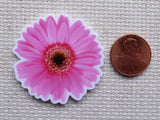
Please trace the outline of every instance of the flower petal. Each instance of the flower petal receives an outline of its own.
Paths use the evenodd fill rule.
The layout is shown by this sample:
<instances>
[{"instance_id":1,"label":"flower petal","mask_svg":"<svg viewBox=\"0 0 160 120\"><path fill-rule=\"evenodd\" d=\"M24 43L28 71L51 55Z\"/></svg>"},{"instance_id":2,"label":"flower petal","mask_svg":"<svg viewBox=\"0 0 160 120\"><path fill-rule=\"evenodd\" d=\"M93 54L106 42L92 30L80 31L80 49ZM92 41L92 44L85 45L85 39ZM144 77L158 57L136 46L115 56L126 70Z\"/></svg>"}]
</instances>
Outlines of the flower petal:
<instances>
[{"instance_id":1,"label":"flower petal","mask_svg":"<svg viewBox=\"0 0 160 120\"><path fill-rule=\"evenodd\" d=\"M32 82L31 87L33 93L36 92L36 96L39 97L41 97L45 100L49 97L50 93L50 88L49 90L50 86L50 82L52 77L46 72L48 71L45 71L40 75L41 76L34 78L38 80L34 80L34 85Z\"/></svg>"},{"instance_id":2,"label":"flower petal","mask_svg":"<svg viewBox=\"0 0 160 120\"><path fill-rule=\"evenodd\" d=\"M58 20L57 26L59 30L62 24L63 23L64 23L68 26L66 27L69 28L69 22L68 18L62 15L61 15Z\"/></svg>"},{"instance_id":3,"label":"flower petal","mask_svg":"<svg viewBox=\"0 0 160 120\"><path fill-rule=\"evenodd\" d=\"M82 23L81 21L76 21L78 22L74 23L70 30L70 34L69 41L68 40L69 44L73 45L80 39L84 38L88 36L90 32L91 31L87 29L86 31L85 28Z\"/></svg>"},{"instance_id":4,"label":"flower petal","mask_svg":"<svg viewBox=\"0 0 160 120\"><path fill-rule=\"evenodd\" d=\"M51 95L54 94L55 90L57 89L58 81L58 76L59 75L56 74L52 75L52 77L50 83L50 93Z\"/></svg>"},{"instance_id":5,"label":"flower petal","mask_svg":"<svg viewBox=\"0 0 160 120\"><path fill-rule=\"evenodd\" d=\"M25 33L22 33L25 40L31 45L41 52L43 52L45 49L45 47L36 39L31 36L27 33L23 32Z\"/></svg>"},{"instance_id":6,"label":"flower petal","mask_svg":"<svg viewBox=\"0 0 160 120\"><path fill-rule=\"evenodd\" d=\"M48 41L50 45L54 43L56 43L57 35L57 31L56 24L53 18L53 16L52 18L51 16L47 18L47 28L48 36L49 40L48 38L49 41Z\"/></svg>"},{"instance_id":7,"label":"flower petal","mask_svg":"<svg viewBox=\"0 0 160 120\"><path fill-rule=\"evenodd\" d=\"M92 82L89 81L88 78L85 77L83 71L81 69L73 68L76 75L79 76L76 78L80 80L78 81L81 81L83 86L85 86L90 89L91 88L93 88Z\"/></svg>"},{"instance_id":8,"label":"flower petal","mask_svg":"<svg viewBox=\"0 0 160 120\"><path fill-rule=\"evenodd\" d=\"M97 58L86 57L84 58L79 58L74 61L75 64L77 64L84 65L82 64L88 65L95 66L100 64L102 62L98 59L101 58L101 55L97 55Z\"/></svg>"},{"instance_id":9,"label":"flower petal","mask_svg":"<svg viewBox=\"0 0 160 120\"><path fill-rule=\"evenodd\" d=\"M43 24L43 27L40 25L36 23L35 22L34 27L39 33L40 34L43 36L44 42L43 40L44 44L49 45L49 43L48 40L49 42L46 30L46 28L42 28L45 26Z\"/></svg>"},{"instance_id":10,"label":"flower petal","mask_svg":"<svg viewBox=\"0 0 160 120\"><path fill-rule=\"evenodd\" d=\"M71 92L72 96L76 99L81 99L81 96L84 92L84 90L82 82L80 78L82 76L78 75L78 77L76 73L73 68L68 74L68 78L70 81L72 86L70 87L72 87L72 91Z\"/></svg>"},{"instance_id":11,"label":"flower petal","mask_svg":"<svg viewBox=\"0 0 160 120\"><path fill-rule=\"evenodd\" d=\"M53 96L53 101L58 102L56 101L61 101L62 97L63 99L64 89L65 91L64 87L64 83L62 78L60 77L62 76L58 76L58 82L57 80L58 83L55 91L53 95L54 97Z\"/></svg>"},{"instance_id":12,"label":"flower petal","mask_svg":"<svg viewBox=\"0 0 160 120\"><path fill-rule=\"evenodd\" d=\"M38 62L24 61L22 62L20 62L15 66L18 74L18 78L21 79L25 79L30 76L33 76L39 74L44 70L44 65L43 67L42 63Z\"/></svg>"},{"instance_id":13,"label":"flower petal","mask_svg":"<svg viewBox=\"0 0 160 120\"><path fill-rule=\"evenodd\" d=\"M96 52L88 52L77 54L76 55L77 60L79 58L87 58L87 57L91 58L98 59L102 57L99 53L98 55L99 52L95 51Z\"/></svg>"},{"instance_id":14,"label":"flower petal","mask_svg":"<svg viewBox=\"0 0 160 120\"><path fill-rule=\"evenodd\" d=\"M72 45L83 36L84 33L82 32L84 29L83 25L82 27L81 25L80 27L76 29L73 33L73 35L72 33L69 39L71 40L68 41L70 45Z\"/></svg>"},{"instance_id":15,"label":"flower petal","mask_svg":"<svg viewBox=\"0 0 160 120\"><path fill-rule=\"evenodd\" d=\"M65 91L64 89L64 93L61 99L61 103L64 104L67 102L69 95L66 89Z\"/></svg>"},{"instance_id":16,"label":"flower petal","mask_svg":"<svg viewBox=\"0 0 160 120\"><path fill-rule=\"evenodd\" d=\"M71 88L72 84L67 75L68 74L63 74L62 77L64 80L64 85L67 91L70 92L71 92Z\"/></svg>"},{"instance_id":17,"label":"flower petal","mask_svg":"<svg viewBox=\"0 0 160 120\"><path fill-rule=\"evenodd\" d=\"M98 77L100 74L101 73L97 70L96 69L92 70L92 72L86 70L84 71L84 75L89 81L93 82L97 82L98 81Z\"/></svg>"},{"instance_id":18,"label":"flower petal","mask_svg":"<svg viewBox=\"0 0 160 120\"><path fill-rule=\"evenodd\" d=\"M46 30L47 26L47 23L42 19L40 19L39 22L39 24L44 31L45 31L45 32L47 36L47 28Z\"/></svg>"},{"instance_id":19,"label":"flower petal","mask_svg":"<svg viewBox=\"0 0 160 120\"><path fill-rule=\"evenodd\" d=\"M67 26L66 23L62 23L62 24L58 32L58 35L57 42L63 43L66 38L66 37L68 34Z\"/></svg>"},{"instance_id":20,"label":"flower petal","mask_svg":"<svg viewBox=\"0 0 160 120\"><path fill-rule=\"evenodd\" d=\"M85 64L74 64L73 67L83 70L87 70L91 72L94 72L94 69L97 69L92 66Z\"/></svg>"},{"instance_id":21,"label":"flower petal","mask_svg":"<svg viewBox=\"0 0 160 120\"><path fill-rule=\"evenodd\" d=\"M76 55L86 53L86 52L93 53L97 52L98 54L101 50L102 52L102 49L98 47L99 46L92 48L94 47L89 46L87 47L86 47L82 49L75 51L75 53Z\"/></svg>"},{"instance_id":22,"label":"flower petal","mask_svg":"<svg viewBox=\"0 0 160 120\"><path fill-rule=\"evenodd\" d=\"M66 17L62 15L59 17L59 19L57 24L58 32L58 37L57 42L64 43L67 39L68 41L69 35L69 19Z\"/></svg>"},{"instance_id":23,"label":"flower petal","mask_svg":"<svg viewBox=\"0 0 160 120\"><path fill-rule=\"evenodd\" d=\"M17 41L17 47L14 51L20 56L26 59L31 60L40 60L42 57L42 53L41 53L35 49L35 48L31 46L27 43L24 41L19 41L21 40Z\"/></svg>"},{"instance_id":24,"label":"flower petal","mask_svg":"<svg viewBox=\"0 0 160 120\"><path fill-rule=\"evenodd\" d=\"M75 65L73 66L82 71L83 71L83 75L86 76L89 81L93 81L93 82L97 81L97 75L100 75L100 73L98 69L88 65Z\"/></svg>"},{"instance_id":25,"label":"flower petal","mask_svg":"<svg viewBox=\"0 0 160 120\"><path fill-rule=\"evenodd\" d=\"M79 20L75 22L74 22L72 26L71 25L70 34L71 36L75 31L76 30L81 26L82 26L82 22Z\"/></svg>"},{"instance_id":26,"label":"flower petal","mask_svg":"<svg viewBox=\"0 0 160 120\"><path fill-rule=\"evenodd\" d=\"M29 27L28 26L27 31L33 38L34 38L40 41L41 44L45 46L43 47L48 47L47 42L46 44L46 40L43 36L43 35L40 34L35 28Z\"/></svg>"},{"instance_id":27,"label":"flower petal","mask_svg":"<svg viewBox=\"0 0 160 120\"><path fill-rule=\"evenodd\" d=\"M91 43L87 42L89 43L84 44L81 46L77 47L77 51L83 49L87 48L88 47L91 49L95 48L99 45L98 44L97 42L89 42Z\"/></svg>"},{"instance_id":28,"label":"flower petal","mask_svg":"<svg viewBox=\"0 0 160 120\"><path fill-rule=\"evenodd\" d=\"M96 36L95 35L91 35L89 36L88 36L77 41L74 45L73 47L72 45L72 48L77 50L88 45L90 45L90 43L94 42L94 40Z\"/></svg>"}]
</instances>

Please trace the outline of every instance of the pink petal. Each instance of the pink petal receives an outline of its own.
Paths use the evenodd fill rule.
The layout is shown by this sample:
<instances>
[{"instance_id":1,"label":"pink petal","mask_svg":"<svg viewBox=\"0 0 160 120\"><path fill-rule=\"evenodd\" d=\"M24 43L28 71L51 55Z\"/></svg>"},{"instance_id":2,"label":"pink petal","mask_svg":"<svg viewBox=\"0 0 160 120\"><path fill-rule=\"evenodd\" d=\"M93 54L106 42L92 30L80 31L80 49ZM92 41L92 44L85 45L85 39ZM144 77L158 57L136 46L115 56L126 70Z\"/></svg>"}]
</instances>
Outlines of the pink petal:
<instances>
[{"instance_id":1,"label":"pink petal","mask_svg":"<svg viewBox=\"0 0 160 120\"><path fill-rule=\"evenodd\" d=\"M77 49L77 51L88 47L91 49L95 48L99 45L98 44L97 42L91 42L89 43L84 44L81 46L77 47L76 51Z\"/></svg>"},{"instance_id":2,"label":"pink petal","mask_svg":"<svg viewBox=\"0 0 160 120\"><path fill-rule=\"evenodd\" d=\"M94 41L89 42L85 41L87 42L85 43L80 46L76 48L75 47L75 51L79 51L85 49L85 48L89 49L93 51L94 49L98 47L98 43Z\"/></svg>"},{"instance_id":3,"label":"pink petal","mask_svg":"<svg viewBox=\"0 0 160 120\"><path fill-rule=\"evenodd\" d=\"M56 75L52 75L57 77L55 78L54 76L54 79L56 79L56 82L55 80L51 82L50 85L51 90L50 88L51 92L52 90L51 94L52 96L51 101L54 103L60 102L62 104L66 103L68 99L69 96L67 92L66 83L67 81L65 80L67 80L65 76L64 78L64 75L59 76L61 77L60 79L58 75L54 74ZM53 78L51 79L53 80ZM70 84L69 85L70 87Z\"/></svg>"},{"instance_id":4,"label":"pink petal","mask_svg":"<svg viewBox=\"0 0 160 120\"><path fill-rule=\"evenodd\" d=\"M94 52L88 52L77 54L76 55L76 59L81 58L86 58L87 57L96 59L100 59L102 56L98 53L96 51Z\"/></svg>"},{"instance_id":5,"label":"pink petal","mask_svg":"<svg viewBox=\"0 0 160 120\"><path fill-rule=\"evenodd\" d=\"M62 24L63 23L64 23L68 26L66 27L69 28L69 22L68 18L62 15L59 17L59 19L57 25L57 26L59 30Z\"/></svg>"},{"instance_id":6,"label":"pink petal","mask_svg":"<svg viewBox=\"0 0 160 120\"><path fill-rule=\"evenodd\" d=\"M63 104L67 102L69 96L66 89L65 91L64 89L64 93L61 99L61 103L63 103Z\"/></svg>"},{"instance_id":7,"label":"pink petal","mask_svg":"<svg viewBox=\"0 0 160 120\"><path fill-rule=\"evenodd\" d=\"M18 63L16 66L17 71L18 75L19 80L20 79L24 79L30 76L33 76L39 74L44 70L44 65L43 67L42 63L28 61L25 61Z\"/></svg>"},{"instance_id":8,"label":"pink petal","mask_svg":"<svg viewBox=\"0 0 160 120\"><path fill-rule=\"evenodd\" d=\"M47 26L47 23L42 19L40 19L39 22L39 24L41 27L45 32L47 35L47 28L46 30Z\"/></svg>"},{"instance_id":9,"label":"pink petal","mask_svg":"<svg viewBox=\"0 0 160 120\"><path fill-rule=\"evenodd\" d=\"M46 72L48 71L44 71L41 75L35 78L36 80L37 78L37 81L35 80L36 81L34 85L33 84L32 82L31 88L34 93L34 90L37 94L37 96L41 96L45 99L47 99L49 97L50 93L50 89L51 85L50 86L51 76Z\"/></svg>"},{"instance_id":10,"label":"pink petal","mask_svg":"<svg viewBox=\"0 0 160 120\"><path fill-rule=\"evenodd\" d=\"M41 26L39 24L35 23L34 26L34 27L39 33L40 34L43 36L44 42L43 40L44 44L49 45L49 43L48 40L49 42L47 34L45 31L47 30L45 29Z\"/></svg>"},{"instance_id":11,"label":"pink petal","mask_svg":"<svg viewBox=\"0 0 160 120\"><path fill-rule=\"evenodd\" d=\"M57 42L63 43L66 38L66 37L68 34L67 26L66 23L62 23L62 24L58 32L58 40L57 38L58 41Z\"/></svg>"},{"instance_id":12,"label":"pink petal","mask_svg":"<svg viewBox=\"0 0 160 120\"><path fill-rule=\"evenodd\" d=\"M50 84L51 85L50 90L50 94L53 95L57 88L58 84L59 78L57 74L54 74L52 77Z\"/></svg>"},{"instance_id":13,"label":"pink petal","mask_svg":"<svg viewBox=\"0 0 160 120\"><path fill-rule=\"evenodd\" d=\"M43 78L43 75L45 71L43 69L42 71L33 75L29 76L28 77L24 83L24 86L26 86L30 88L33 94L34 93L38 91L38 90L35 89L39 86L40 86L43 81L44 80L40 78Z\"/></svg>"},{"instance_id":14,"label":"pink petal","mask_svg":"<svg viewBox=\"0 0 160 120\"><path fill-rule=\"evenodd\" d=\"M76 99L80 99L82 94L84 91L83 85L81 80L80 77L81 77L78 73L78 77L75 71L74 70L73 68L68 74L68 78L71 82L72 87L71 85L72 89L71 93Z\"/></svg>"},{"instance_id":15,"label":"pink petal","mask_svg":"<svg viewBox=\"0 0 160 120\"><path fill-rule=\"evenodd\" d=\"M33 61L35 60L38 61L36 60L41 60L42 57L39 55L29 51L24 51L20 48L17 48L15 51L22 57L29 60Z\"/></svg>"},{"instance_id":16,"label":"pink petal","mask_svg":"<svg viewBox=\"0 0 160 120\"><path fill-rule=\"evenodd\" d=\"M59 17L59 19L57 24L58 30L58 37L57 42L64 43L67 39L68 41L69 33L69 22L68 18L62 15Z\"/></svg>"},{"instance_id":17,"label":"pink petal","mask_svg":"<svg viewBox=\"0 0 160 120\"><path fill-rule=\"evenodd\" d=\"M69 44L73 45L75 42L81 38L82 38L82 37L84 33L81 31L84 31L84 26L81 26L75 30L71 35L69 39L71 39L67 42L69 42Z\"/></svg>"},{"instance_id":18,"label":"pink petal","mask_svg":"<svg viewBox=\"0 0 160 120\"><path fill-rule=\"evenodd\" d=\"M47 29L49 41L48 40L49 44L51 44L56 43L57 35L57 31L56 24L53 18L53 16L52 18L51 16L47 18Z\"/></svg>"},{"instance_id":19,"label":"pink petal","mask_svg":"<svg viewBox=\"0 0 160 120\"><path fill-rule=\"evenodd\" d=\"M74 61L75 64L81 64L79 65L83 64L82 65L84 64L94 66L98 65L102 62L100 60L95 58L86 57L84 58L79 58ZM99 55L97 55L97 58L101 58L101 56Z\"/></svg>"},{"instance_id":20,"label":"pink petal","mask_svg":"<svg viewBox=\"0 0 160 120\"><path fill-rule=\"evenodd\" d=\"M42 56L42 53L41 53L35 49L35 48L31 46L27 43L24 41L17 41L17 45L18 45L16 49L15 48L15 52L17 52L20 56L29 60L41 60Z\"/></svg>"},{"instance_id":21,"label":"pink petal","mask_svg":"<svg viewBox=\"0 0 160 120\"><path fill-rule=\"evenodd\" d=\"M40 96L43 96L44 99L48 98L48 97L50 94L50 88L52 87L50 83L51 83L52 78L51 74L47 73L49 72L47 71L45 69L43 70L37 74L32 75L34 76L29 76L24 83L24 86L26 86L30 88L31 88L31 93L33 94L37 93L36 94L38 97Z\"/></svg>"},{"instance_id":22,"label":"pink petal","mask_svg":"<svg viewBox=\"0 0 160 120\"><path fill-rule=\"evenodd\" d=\"M86 71L95 72L96 67L95 69L93 66L85 64L74 64L73 66L76 68L80 69L85 71L86 69Z\"/></svg>"},{"instance_id":23,"label":"pink petal","mask_svg":"<svg viewBox=\"0 0 160 120\"><path fill-rule=\"evenodd\" d=\"M73 24L71 27L70 32L71 36L73 33L73 31L74 33L76 29L77 30L81 25L82 27L82 22L79 20L74 23Z\"/></svg>"},{"instance_id":24,"label":"pink petal","mask_svg":"<svg viewBox=\"0 0 160 120\"><path fill-rule=\"evenodd\" d=\"M97 70L98 71L94 70L94 72L86 71L84 71L84 77L86 77L89 81L93 82L97 82L98 79L96 78L98 78L97 75L100 75L99 71Z\"/></svg>"},{"instance_id":25,"label":"pink petal","mask_svg":"<svg viewBox=\"0 0 160 120\"><path fill-rule=\"evenodd\" d=\"M72 86L71 82L66 74L64 74L63 76L62 74L62 79L64 79L64 85L68 92L71 92L71 86Z\"/></svg>"},{"instance_id":26,"label":"pink petal","mask_svg":"<svg viewBox=\"0 0 160 120\"><path fill-rule=\"evenodd\" d=\"M83 79L83 84L87 86L88 88L92 88L93 86L92 87L92 82L95 82L97 81L97 75L100 75L99 69L98 71L96 68L88 66L89 65L78 65L80 66L75 66L75 69L78 69L76 70L80 72L77 72L83 74L81 76L83 77L82 81ZM91 81L91 82L87 82L87 81Z\"/></svg>"},{"instance_id":27,"label":"pink petal","mask_svg":"<svg viewBox=\"0 0 160 120\"><path fill-rule=\"evenodd\" d=\"M28 43L41 52L43 52L45 49L45 47L36 39L31 36L27 33L23 32L25 33L22 33L24 38Z\"/></svg>"},{"instance_id":28,"label":"pink petal","mask_svg":"<svg viewBox=\"0 0 160 120\"><path fill-rule=\"evenodd\" d=\"M69 34L68 39L67 38L65 42L67 43L71 42L69 38L70 38L75 31L82 26L82 22L79 20L74 23L73 24L70 29L70 30Z\"/></svg>"},{"instance_id":29,"label":"pink petal","mask_svg":"<svg viewBox=\"0 0 160 120\"><path fill-rule=\"evenodd\" d=\"M93 41L94 43L94 40L96 36L95 35L92 35L88 36L77 41L74 45L74 46L71 47L75 50L76 49L77 50L83 47L89 46Z\"/></svg>"},{"instance_id":30,"label":"pink petal","mask_svg":"<svg viewBox=\"0 0 160 120\"><path fill-rule=\"evenodd\" d=\"M78 80L82 82L82 85L86 86L88 88L92 88L93 87L92 83L88 80L89 79L85 77L83 71L83 70L75 68L73 68L76 75L77 75L77 79L80 79Z\"/></svg>"},{"instance_id":31,"label":"pink petal","mask_svg":"<svg viewBox=\"0 0 160 120\"><path fill-rule=\"evenodd\" d=\"M68 40L69 44L73 45L79 40L88 36L90 32L90 30L85 30L85 27L83 25L81 21L77 21L79 22L74 23L72 27L71 28L70 33L70 37L69 40L70 38L69 42Z\"/></svg>"},{"instance_id":32,"label":"pink petal","mask_svg":"<svg viewBox=\"0 0 160 120\"><path fill-rule=\"evenodd\" d=\"M83 32L82 38L84 38L88 36L89 36L90 30L89 29L85 29ZM76 42L77 42L77 41L76 40Z\"/></svg>"},{"instance_id":33,"label":"pink petal","mask_svg":"<svg viewBox=\"0 0 160 120\"><path fill-rule=\"evenodd\" d=\"M34 38L40 41L40 42L44 47L48 47L48 43L47 45L46 40L43 36L44 35L42 35L35 29L31 27L28 27L27 30L30 35Z\"/></svg>"},{"instance_id":34,"label":"pink petal","mask_svg":"<svg viewBox=\"0 0 160 120\"><path fill-rule=\"evenodd\" d=\"M62 97L63 99L64 89L65 91L64 86L64 82L62 81L64 81L61 77L60 75L58 78L58 79L57 83L58 81L57 88L54 93L53 96L54 96L53 99L55 102L59 100L61 101Z\"/></svg>"},{"instance_id":35,"label":"pink petal","mask_svg":"<svg viewBox=\"0 0 160 120\"><path fill-rule=\"evenodd\" d=\"M83 76L87 78L86 79L92 82L96 82L98 79L97 80L97 75L100 75L99 69L98 71L97 69L93 67L89 67L85 65L80 65L80 67L75 67L78 69L82 71L83 72Z\"/></svg>"},{"instance_id":36,"label":"pink petal","mask_svg":"<svg viewBox=\"0 0 160 120\"><path fill-rule=\"evenodd\" d=\"M98 46L93 48L90 46L86 47L83 47L85 48L75 51L76 56L78 54L82 54L87 52L88 54L88 52L93 53L97 52L98 54L101 50L102 52L102 49L98 47Z\"/></svg>"}]
</instances>

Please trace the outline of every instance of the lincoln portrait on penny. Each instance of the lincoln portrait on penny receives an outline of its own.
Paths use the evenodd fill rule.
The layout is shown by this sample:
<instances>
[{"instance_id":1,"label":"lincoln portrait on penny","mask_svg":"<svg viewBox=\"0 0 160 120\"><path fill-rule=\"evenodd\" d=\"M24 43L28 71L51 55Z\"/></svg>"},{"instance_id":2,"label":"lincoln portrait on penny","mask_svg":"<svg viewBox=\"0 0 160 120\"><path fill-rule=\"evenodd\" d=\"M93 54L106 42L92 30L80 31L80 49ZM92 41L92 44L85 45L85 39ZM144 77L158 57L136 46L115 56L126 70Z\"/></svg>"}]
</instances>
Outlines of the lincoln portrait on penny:
<instances>
[{"instance_id":1,"label":"lincoln portrait on penny","mask_svg":"<svg viewBox=\"0 0 160 120\"><path fill-rule=\"evenodd\" d=\"M136 39L132 38L128 38L126 39L122 42L122 45L125 56L123 58L121 62L122 62L121 67L123 70L127 70L129 73L133 73L135 71L140 71L143 66L145 65L145 61L143 60L143 56L141 54L141 49L140 42Z\"/></svg>"}]
</instances>

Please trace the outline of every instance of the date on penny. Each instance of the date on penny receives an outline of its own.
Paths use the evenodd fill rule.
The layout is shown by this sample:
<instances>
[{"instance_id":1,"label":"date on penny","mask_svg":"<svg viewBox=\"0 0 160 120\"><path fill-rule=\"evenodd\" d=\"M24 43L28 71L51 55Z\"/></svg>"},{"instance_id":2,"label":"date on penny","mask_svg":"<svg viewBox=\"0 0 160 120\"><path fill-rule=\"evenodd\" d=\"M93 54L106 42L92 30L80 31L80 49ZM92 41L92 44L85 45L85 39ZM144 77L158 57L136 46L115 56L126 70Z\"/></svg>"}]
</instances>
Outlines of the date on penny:
<instances>
[{"instance_id":1,"label":"date on penny","mask_svg":"<svg viewBox=\"0 0 160 120\"><path fill-rule=\"evenodd\" d=\"M143 72L148 66L151 60L151 50L149 45L146 40L145 40L141 37L137 35L133 34L129 34L121 37L117 40L116 41L113 45L111 49L110 56L111 62L113 66L117 71L123 75L128 76L136 76Z\"/></svg>"}]
</instances>

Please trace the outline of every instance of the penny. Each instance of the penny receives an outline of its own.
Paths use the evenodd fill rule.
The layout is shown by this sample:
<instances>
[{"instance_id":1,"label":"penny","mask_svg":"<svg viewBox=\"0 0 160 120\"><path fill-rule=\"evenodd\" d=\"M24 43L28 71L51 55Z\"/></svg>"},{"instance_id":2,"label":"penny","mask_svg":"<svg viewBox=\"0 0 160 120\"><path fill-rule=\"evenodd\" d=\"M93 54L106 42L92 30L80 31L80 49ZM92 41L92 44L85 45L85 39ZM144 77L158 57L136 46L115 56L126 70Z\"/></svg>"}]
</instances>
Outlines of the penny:
<instances>
[{"instance_id":1,"label":"penny","mask_svg":"<svg viewBox=\"0 0 160 120\"><path fill-rule=\"evenodd\" d=\"M138 75L144 71L148 66L150 62L151 58L151 50L149 45L146 40L145 40L141 37L137 35L133 34L129 34L121 37L114 43L111 49L110 56L111 62L113 66L117 71L123 75L128 76L134 76Z\"/></svg>"}]
</instances>

